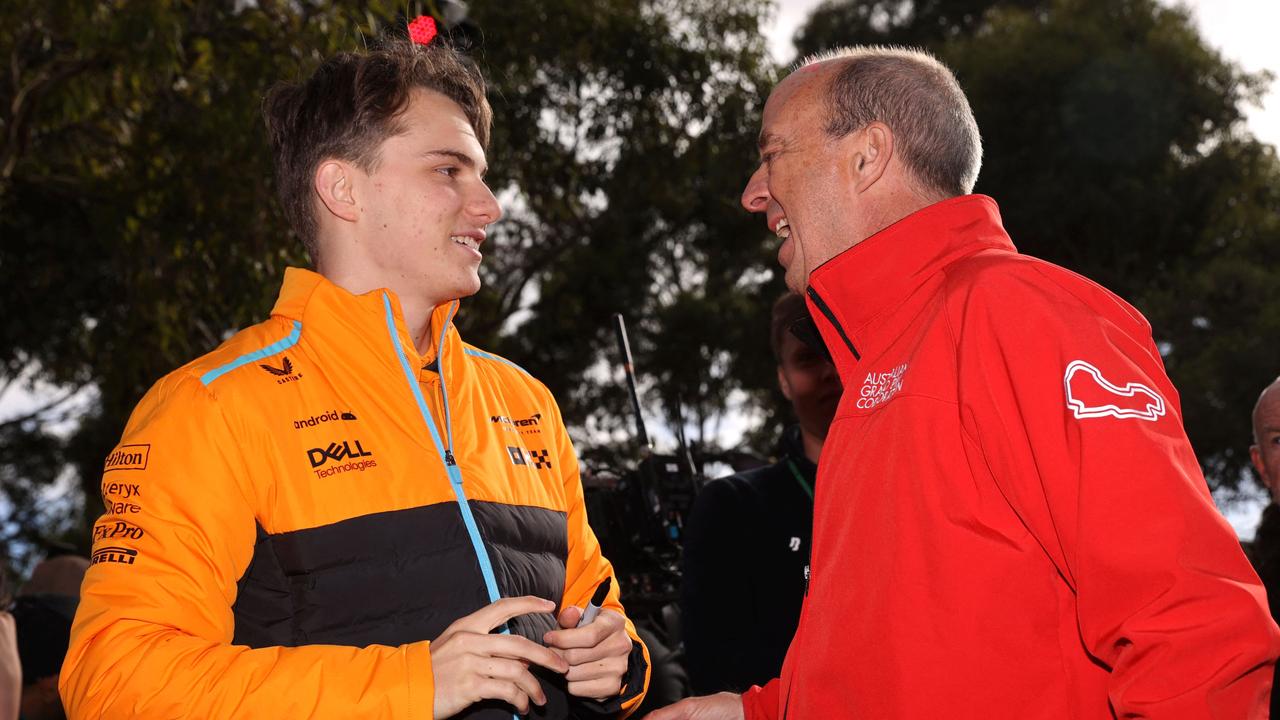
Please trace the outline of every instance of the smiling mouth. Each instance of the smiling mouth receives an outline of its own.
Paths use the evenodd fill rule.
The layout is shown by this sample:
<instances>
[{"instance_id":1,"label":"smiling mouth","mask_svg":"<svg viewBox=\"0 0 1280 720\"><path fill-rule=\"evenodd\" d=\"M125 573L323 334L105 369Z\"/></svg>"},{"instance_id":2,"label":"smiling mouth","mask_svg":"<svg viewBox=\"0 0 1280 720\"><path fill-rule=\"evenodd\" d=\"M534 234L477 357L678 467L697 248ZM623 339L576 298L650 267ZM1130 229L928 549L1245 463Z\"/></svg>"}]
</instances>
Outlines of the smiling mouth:
<instances>
[{"instance_id":1,"label":"smiling mouth","mask_svg":"<svg viewBox=\"0 0 1280 720\"><path fill-rule=\"evenodd\" d=\"M478 252L480 247L480 242L475 238L467 236L451 236L451 240L456 243L467 247Z\"/></svg>"},{"instance_id":2,"label":"smiling mouth","mask_svg":"<svg viewBox=\"0 0 1280 720\"><path fill-rule=\"evenodd\" d=\"M781 239L784 240L788 239L790 235L789 222L787 218L783 217L778 223L774 230L775 234Z\"/></svg>"}]
</instances>

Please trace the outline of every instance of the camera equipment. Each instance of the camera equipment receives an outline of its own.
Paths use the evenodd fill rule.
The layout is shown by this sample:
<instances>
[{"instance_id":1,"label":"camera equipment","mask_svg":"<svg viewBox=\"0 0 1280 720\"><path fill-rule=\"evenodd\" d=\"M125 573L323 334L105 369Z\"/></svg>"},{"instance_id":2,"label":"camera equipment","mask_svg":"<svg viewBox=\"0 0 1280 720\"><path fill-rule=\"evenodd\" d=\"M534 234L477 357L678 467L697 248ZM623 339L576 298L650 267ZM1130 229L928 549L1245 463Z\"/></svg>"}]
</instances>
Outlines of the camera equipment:
<instances>
[{"instance_id":1,"label":"camera equipment","mask_svg":"<svg viewBox=\"0 0 1280 720\"><path fill-rule=\"evenodd\" d=\"M664 606L677 601L680 581L679 561L684 519L693 503L697 477L682 427L676 433L679 451L676 455L655 453L646 428L624 319L620 314L614 316L619 350L630 396L640 450L638 463L632 468L620 471L596 468L584 482L585 501L589 520L601 543L603 551L613 564L631 617L659 618Z\"/></svg>"}]
</instances>

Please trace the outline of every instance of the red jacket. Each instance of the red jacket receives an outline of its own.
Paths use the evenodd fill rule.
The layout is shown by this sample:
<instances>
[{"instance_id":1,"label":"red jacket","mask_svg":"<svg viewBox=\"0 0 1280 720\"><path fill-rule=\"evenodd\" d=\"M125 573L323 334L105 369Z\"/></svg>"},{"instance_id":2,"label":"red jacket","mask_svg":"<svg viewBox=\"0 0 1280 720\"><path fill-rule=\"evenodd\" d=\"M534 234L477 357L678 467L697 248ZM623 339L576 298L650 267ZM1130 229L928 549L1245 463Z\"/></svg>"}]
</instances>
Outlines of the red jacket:
<instances>
[{"instance_id":1,"label":"red jacket","mask_svg":"<svg viewBox=\"0 0 1280 720\"><path fill-rule=\"evenodd\" d=\"M932 719L1263 718L1280 640L1258 580L1211 499L1182 425L1180 407L1144 317L1108 291L1069 271L1016 253L991 198L966 195L923 209L832 259L810 277L809 305L846 388L818 469L810 589L780 678L743 696L747 718L919 720Z\"/></svg>"}]
</instances>

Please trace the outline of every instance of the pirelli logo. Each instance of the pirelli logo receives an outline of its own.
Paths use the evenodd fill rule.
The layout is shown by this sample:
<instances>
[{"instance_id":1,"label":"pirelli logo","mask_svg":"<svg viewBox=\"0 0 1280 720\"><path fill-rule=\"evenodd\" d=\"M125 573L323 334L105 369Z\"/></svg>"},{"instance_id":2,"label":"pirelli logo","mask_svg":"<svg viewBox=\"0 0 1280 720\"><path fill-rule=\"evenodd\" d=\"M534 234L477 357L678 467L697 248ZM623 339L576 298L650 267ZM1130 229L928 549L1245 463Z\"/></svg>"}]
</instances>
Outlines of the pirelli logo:
<instances>
[{"instance_id":1,"label":"pirelli logo","mask_svg":"<svg viewBox=\"0 0 1280 720\"><path fill-rule=\"evenodd\" d=\"M119 445L105 460L103 473L118 470L145 470L149 459L150 444Z\"/></svg>"},{"instance_id":2,"label":"pirelli logo","mask_svg":"<svg viewBox=\"0 0 1280 720\"><path fill-rule=\"evenodd\" d=\"M134 564L139 551L133 549L115 546L99 548L93 552L91 559L91 564L112 563L125 564L129 565Z\"/></svg>"}]
</instances>

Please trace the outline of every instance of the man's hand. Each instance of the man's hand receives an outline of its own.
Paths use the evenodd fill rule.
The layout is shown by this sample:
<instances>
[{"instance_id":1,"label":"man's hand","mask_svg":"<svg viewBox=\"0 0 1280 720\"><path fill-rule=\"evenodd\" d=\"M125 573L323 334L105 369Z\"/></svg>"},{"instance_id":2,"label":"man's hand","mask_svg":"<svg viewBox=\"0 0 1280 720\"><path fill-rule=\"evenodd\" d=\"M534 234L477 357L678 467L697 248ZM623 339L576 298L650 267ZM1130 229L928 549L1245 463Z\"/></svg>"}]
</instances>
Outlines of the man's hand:
<instances>
[{"instance_id":1,"label":"man's hand","mask_svg":"<svg viewBox=\"0 0 1280 720\"><path fill-rule=\"evenodd\" d=\"M644 720L744 720L744 713L741 695L726 692L722 692L714 695L688 698L647 715Z\"/></svg>"},{"instance_id":2,"label":"man's hand","mask_svg":"<svg viewBox=\"0 0 1280 720\"><path fill-rule=\"evenodd\" d=\"M576 627L582 613L582 608L571 606L561 611L558 619L561 629L545 633L544 642L568 663L569 669L566 675L569 695L605 701L618 695L628 668L628 659L633 646L631 638L627 635L623 616L615 611L602 610L591 623L581 628Z\"/></svg>"},{"instance_id":3,"label":"man's hand","mask_svg":"<svg viewBox=\"0 0 1280 720\"><path fill-rule=\"evenodd\" d=\"M519 615L554 612L555 603L541 598L526 596L501 599L453 623L429 646L435 689L433 709L435 719L448 718L481 700L501 700L517 708L521 715L529 713L530 701L538 705L546 704L546 698L537 679L529 672L529 665L536 664L563 675L570 667L559 655L523 637L490 634L491 630Z\"/></svg>"}]
</instances>

